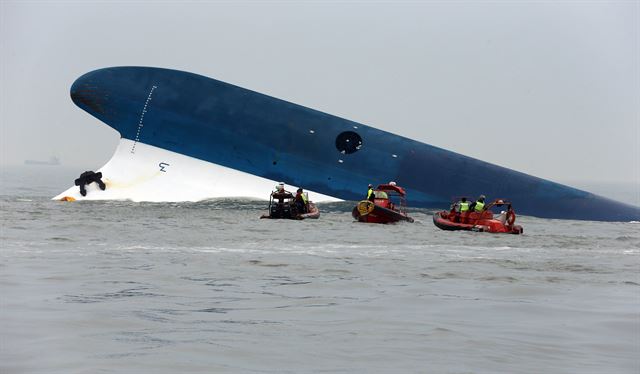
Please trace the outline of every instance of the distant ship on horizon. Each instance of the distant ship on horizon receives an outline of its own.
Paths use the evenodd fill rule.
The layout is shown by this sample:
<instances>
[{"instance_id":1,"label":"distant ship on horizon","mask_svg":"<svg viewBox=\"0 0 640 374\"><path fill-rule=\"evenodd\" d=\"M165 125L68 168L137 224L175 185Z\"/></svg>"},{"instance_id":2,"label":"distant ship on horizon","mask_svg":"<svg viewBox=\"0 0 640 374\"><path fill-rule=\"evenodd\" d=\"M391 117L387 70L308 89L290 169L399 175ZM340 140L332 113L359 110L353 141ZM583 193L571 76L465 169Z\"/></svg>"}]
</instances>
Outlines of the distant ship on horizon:
<instances>
[{"instance_id":1,"label":"distant ship on horizon","mask_svg":"<svg viewBox=\"0 0 640 374\"><path fill-rule=\"evenodd\" d=\"M55 156L51 156L51 157L48 161L38 160L25 160L24 163L26 165L41 165L54 166L58 166L61 164L59 158Z\"/></svg>"}]
</instances>

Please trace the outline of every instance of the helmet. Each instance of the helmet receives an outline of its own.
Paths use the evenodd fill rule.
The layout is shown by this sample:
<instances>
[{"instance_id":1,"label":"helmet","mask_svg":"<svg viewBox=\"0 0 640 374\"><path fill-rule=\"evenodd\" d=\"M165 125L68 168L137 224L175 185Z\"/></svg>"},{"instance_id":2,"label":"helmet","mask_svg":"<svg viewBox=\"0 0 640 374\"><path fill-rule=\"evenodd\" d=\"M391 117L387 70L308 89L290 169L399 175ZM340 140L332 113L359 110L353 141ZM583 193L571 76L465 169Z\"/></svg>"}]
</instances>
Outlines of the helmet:
<instances>
[{"instance_id":1,"label":"helmet","mask_svg":"<svg viewBox=\"0 0 640 374\"><path fill-rule=\"evenodd\" d=\"M484 200L485 199L485 195L480 195L478 199L480 200L480 199Z\"/></svg>"},{"instance_id":2,"label":"helmet","mask_svg":"<svg viewBox=\"0 0 640 374\"><path fill-rule=\"evenodd\" d=\"M298 188L297 191L298 192L303 192L303 189L302 188Z\"/></svg>"},{"instance_id":3,"label":"helmet","mask_svg":"<svg viewBox=\"0 0 640 374\"><path fill-rule=\"evenodd\" d=\"M393 186L396 186L396 182L394 181L391 181L390 180L389 185Z\"/></svg>"},{"instance_id":4,"label":"helmet","mask_svg":"<svg viewBox=\"0 0 640 374\"><path fill-rule=\"evenodd\" d=\"M368 184L368 187L371 188L374 186L372 184Z\"/></svg>"}]
</instances>

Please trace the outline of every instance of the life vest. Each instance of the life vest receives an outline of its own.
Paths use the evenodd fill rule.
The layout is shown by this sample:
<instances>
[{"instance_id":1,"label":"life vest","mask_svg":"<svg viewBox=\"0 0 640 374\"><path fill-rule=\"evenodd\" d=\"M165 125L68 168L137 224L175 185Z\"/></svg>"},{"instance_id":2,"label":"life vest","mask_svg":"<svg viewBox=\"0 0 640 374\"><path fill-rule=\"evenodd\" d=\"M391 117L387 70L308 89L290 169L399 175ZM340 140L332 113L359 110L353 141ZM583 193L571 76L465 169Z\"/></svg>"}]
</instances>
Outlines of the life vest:
<instances>
[{"instance_id":1,"label":"life vest","mask_svg":"<svg viewBox=\"0 0 640 374\"><path fill-rule=\"evenodd\" d=\"M476 201L474 210L477 212L481 212L484 208L485 205L484 202Z\"/></svg>"},{"instance_id":2,"label":"life vest","mask_svg":"<svg viewBox=\"0 0 640 374\"><path fill-rule=\"evenodd\" d=\"M368 188L367 199L370 199L371 197L374 193L374 192L373 188L370 188L369 190Z\"/></svg>"},{"instance_id":3,"label":"life vest","mask_svg":"<svg viewBox=\"0 0 640 374\"><path fill-rule=\"evenodd\" d=\"M463 201L459 202L460 210L460 212L465 212L469 210L469 202L461 202Z\"/></svg>"},{"instance_id":4,"label":"life vest","mask_svg":"<svg viewBox=\"0 0 640 374\"><path fill-rule=\"evenodd\" d=\"M301 193L300 195L305 205L308 203L307 198L304 193Z\"/></svg>"}]
</instances>

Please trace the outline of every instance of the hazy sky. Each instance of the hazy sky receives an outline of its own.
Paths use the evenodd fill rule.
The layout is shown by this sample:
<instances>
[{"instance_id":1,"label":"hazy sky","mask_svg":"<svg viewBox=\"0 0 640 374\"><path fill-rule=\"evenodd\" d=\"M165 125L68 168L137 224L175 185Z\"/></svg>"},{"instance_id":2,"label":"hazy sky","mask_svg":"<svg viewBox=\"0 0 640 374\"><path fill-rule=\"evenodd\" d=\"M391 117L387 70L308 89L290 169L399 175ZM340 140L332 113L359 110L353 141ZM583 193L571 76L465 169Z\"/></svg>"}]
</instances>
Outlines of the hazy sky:
<instances>
[{"instance_id":1,"label":"hazy sky","mask_svg":"<svg viewBox=\"0 0 640 374\"><path fill-rule=\"evenodd\" d=\"M269 2L33 2L0 0L0 147L0 164L22 164L25 159L46 159L56 154L65 165L77 165L79 171L99 168L111 157L119 138L117 133L71 103L68 90L77 77L96 68L127 65L150 66L178 69L201 74L537 176L567 183L578 181L640 183L640 1L619 2L581 1L508 2L444 1L410 2Z\"/></svg>"}]
</instances>

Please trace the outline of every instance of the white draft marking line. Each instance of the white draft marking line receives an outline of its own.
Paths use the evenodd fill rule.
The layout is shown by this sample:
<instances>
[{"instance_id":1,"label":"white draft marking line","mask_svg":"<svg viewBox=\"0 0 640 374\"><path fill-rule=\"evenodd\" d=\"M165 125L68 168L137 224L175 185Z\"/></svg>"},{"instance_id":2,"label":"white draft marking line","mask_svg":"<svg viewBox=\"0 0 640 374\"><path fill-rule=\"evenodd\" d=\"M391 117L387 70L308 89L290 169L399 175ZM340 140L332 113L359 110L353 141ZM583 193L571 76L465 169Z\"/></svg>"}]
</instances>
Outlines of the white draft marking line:
<instances>
[{"instance_id":1,"label":"white draft marking line","mask_svg":"<svg viewBox=\"0 0 640 374\"><path fill-rule=\"evenodd\" d=\"M140 134L143 127L144 119L145 113L146 115L148 105L152 98L152 95L157 86L153 85L151 89L148 96L143 108L142 112L140 116L137 132L132 146L131 153L134 154L137 143L138 142L140 138Z\"/></svg>"}]
</instances>

